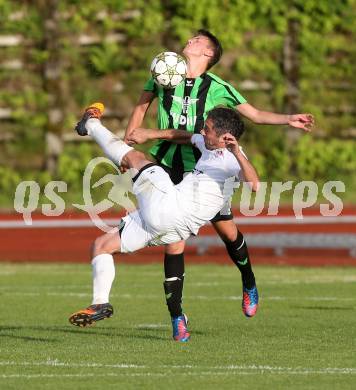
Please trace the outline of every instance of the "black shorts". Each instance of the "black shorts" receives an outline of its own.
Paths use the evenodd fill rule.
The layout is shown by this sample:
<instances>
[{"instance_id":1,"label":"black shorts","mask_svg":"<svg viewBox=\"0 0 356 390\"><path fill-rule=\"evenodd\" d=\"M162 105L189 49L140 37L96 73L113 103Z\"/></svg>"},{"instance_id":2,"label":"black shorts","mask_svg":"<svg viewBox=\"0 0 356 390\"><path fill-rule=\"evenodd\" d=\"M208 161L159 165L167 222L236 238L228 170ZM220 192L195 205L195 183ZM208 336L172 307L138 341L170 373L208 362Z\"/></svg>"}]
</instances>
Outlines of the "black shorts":
<instances>
[{"instance_id":1,"label":"black shorts","mask_svg":"<svg viewBox=\"0 0 356 390\"><path fill-rule=\"evenodd\" d=\"M179 170L174 169L170 167L166 166L162 164L157 163L157 165L164 169L167 172L171 179L174 185L176 185L180 183L183 179L186 172Z\"/></svg>"},{"instance_id":2,"label":"black shorts","mask_svg":"<svg viewBox=\"0 0 356 390\"><path fill-rule=\"evenodd\" d=\"M158 163L157 165L163 168L168 174L175 185L179 184L183 179L185 173L189 173L180 170L176 170L174 169ZM216 215L211 221L212 222L224 221L233 219L233 215L231 211L231 208L227 206L223 206L225 207L218 213Z\"/></svg>"},{"instance_id":3,"label":"black shorts","mask_svg":"<svg viewBox=\"0 0 356 390\"><path fill-rule=\"evenodd\" d=\"M231 211L231 209L230 207L225 215L225 213L223 214L221 210L218 214L217 212L216 216L212 219L209 221L212 222L212 223L222 221L233 220L233 215Z\"/></svg>"}]
</instances>

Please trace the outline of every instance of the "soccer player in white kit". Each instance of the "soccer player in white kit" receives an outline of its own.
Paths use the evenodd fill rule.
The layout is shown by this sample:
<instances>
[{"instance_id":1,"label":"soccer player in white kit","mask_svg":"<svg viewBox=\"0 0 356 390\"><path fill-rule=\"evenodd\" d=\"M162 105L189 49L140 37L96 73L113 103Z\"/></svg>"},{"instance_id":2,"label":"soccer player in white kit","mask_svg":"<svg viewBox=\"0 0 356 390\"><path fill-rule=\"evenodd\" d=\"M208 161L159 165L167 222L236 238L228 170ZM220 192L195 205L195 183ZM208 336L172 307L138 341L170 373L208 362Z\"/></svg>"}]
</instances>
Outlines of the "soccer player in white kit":
<instances>
[{"instance_id":1,"label":"soccer player in white kit","mask_svg":"<svg viewBox=\"0 0 356 390\"><path fill-rule=\"evenodd\" d=\"M132 141L139 143L152 138L168 139L180 143L191 143L199 149L202 154L193 171L186 176L180 184L174 185L165 170L148 160L142 152L137 151L119 139L100 123L100 118L104 109L103 104L95 103L88 108L76 128L80 135L90 135L102 148L104 152L115 164L129 169L133 180L133 191L137 198L139 208L121 219L119 226L96 240L93 247L93 300L92 305L73 314L69 319L72 324L83 327L105 318L112 317L113 309L109 302L109 294L115 274L114 262L112 254L132 252L147 246L163 245L185 240L191 235L196 235L200 227L210 221L222 208L230 198L236 185L235 181L244 181L249 183L253 191L257 191L259 182L257 173L242 151L237 142L244 130L243 124L236 110L222 107L215 108L209 112L201 134L192 134L183 130L159 130L137 129L132 134ZM182 315L173 320L173 338L178 341L188 341L190 336L187 330L187 316Z\"/></svg>"}]
</instances>

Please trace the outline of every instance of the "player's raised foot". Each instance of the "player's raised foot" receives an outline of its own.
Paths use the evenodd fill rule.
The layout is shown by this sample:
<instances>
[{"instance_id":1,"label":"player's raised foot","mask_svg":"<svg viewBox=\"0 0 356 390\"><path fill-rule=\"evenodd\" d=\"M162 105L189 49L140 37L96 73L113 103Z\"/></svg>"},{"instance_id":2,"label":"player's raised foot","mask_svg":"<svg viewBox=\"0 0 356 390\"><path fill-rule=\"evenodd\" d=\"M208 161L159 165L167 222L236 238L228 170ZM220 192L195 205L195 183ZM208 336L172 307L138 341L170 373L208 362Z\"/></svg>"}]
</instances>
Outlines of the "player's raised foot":
<instances>
[{"instance_id":1,"label":"player's raised foot","mask_svg":"<svg viewBox=\"0 0 356 390\"><path fill-rule=\"evenodd\" d=\"M259 300L258 293L256 285L250 289L247 289L244 285L243 288L242 309L243 313L248 317L252 317L256 314L258 307L258 302Z\"/></svg>"},{"instance_id":2,"label":"player's raised foot","mask_svg":"<svg viewBox=\"0 0 356 390\"><path fill-rule=\"evenodd\" d=\"M188 320L187 316L184 314L182 315L177 317L173 317L171 318L172 322L173 332L173 339L176 341L183 342L187 342L190 338L190 333L189 333L187 328Z\"/></svg>"},{"instance_id":3,"label":"player's raised foot","mask_svg":"<svg viewBox=\"0 0 356 390\"><path fill-rule=\"evenodd\" d=\"M85 309L79 311L71 315L69 319L70 323L76 326L83 327L89 326L93 324L98 321L111 317L114 313L112 305L109 302L104 304L94 304Z\"/></svg>"},{"instance_id":4,"label":"player's raised foot","mask_svg":"<svg viewBox=\"0 0 356 390\"><path fill-rule=\"evenodd\" d=\"M77 124L75 128L75 129L79 135L84 136L88 134L85 126L88 119L93 118L101 119L99 118L103 115L104 109L104 105L101 103L97 102L92 104L88 107L86 108L82 118L81 119Z\"/></svg>"}]
</instances>

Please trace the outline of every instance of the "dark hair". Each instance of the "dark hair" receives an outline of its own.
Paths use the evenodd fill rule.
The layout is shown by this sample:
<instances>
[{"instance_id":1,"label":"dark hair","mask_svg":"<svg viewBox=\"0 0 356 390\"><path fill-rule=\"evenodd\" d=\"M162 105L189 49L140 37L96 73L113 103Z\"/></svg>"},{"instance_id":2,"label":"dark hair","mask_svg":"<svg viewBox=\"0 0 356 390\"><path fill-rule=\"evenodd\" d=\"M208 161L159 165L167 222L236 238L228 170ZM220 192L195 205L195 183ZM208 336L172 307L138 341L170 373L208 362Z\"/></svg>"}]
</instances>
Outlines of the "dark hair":
<instances>
[{"instance_id":1,"label":"dark hair","mask_svg":"<svg viewBox=\"0 0 356 390\"><path fill-rule=\"evenodd\" d=\"M211 119L213 123L213 127L219 137L220 136L226 133L230 133L232 135L238 140L244 132L244 124L240 116L236 110L224 107L216 107L208 112L207 119Z\"/></svg>"},{"instance_id":2,"label":"dark hair","mask_svg":"<svg viewBox=\"0 0 356 390\"><path fill-rule=\"evenodd\" d=\"M208 69L209 69L219 61L222 55L223 51L223 49L220 42L219 41L212 33L207 30L203 29L199 29L197 32L197 35L200 35L208 38L212 46L214 54L210 59L208 65Z\"/></svg>"}]
</instances>

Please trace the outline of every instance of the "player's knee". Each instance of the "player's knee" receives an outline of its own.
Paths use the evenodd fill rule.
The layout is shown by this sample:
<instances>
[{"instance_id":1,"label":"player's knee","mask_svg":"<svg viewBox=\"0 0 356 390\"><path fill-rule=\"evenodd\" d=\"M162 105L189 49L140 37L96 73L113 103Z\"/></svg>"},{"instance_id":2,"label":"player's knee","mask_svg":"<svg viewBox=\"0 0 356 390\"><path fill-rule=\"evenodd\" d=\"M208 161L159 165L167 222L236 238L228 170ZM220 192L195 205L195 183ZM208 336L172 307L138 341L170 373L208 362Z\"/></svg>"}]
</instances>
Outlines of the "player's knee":
<instances>
[{"instance_id":1,"label":"player's knee","mask_svg":"<svg viewBox=\"0 0 356 390\"><path fill-rule=\"evenodd\" d=\"M175 255L180 254L184 252L185 245L185 241L180 241L175 243L166 245L165 249L165 253L171 255Z\"/></svg>"},{"instance_id":2,"label":"player's knee","mask_svg":"<svg viewBox=\"0 0 356 390\"><path fill-rule=\"evenodd\" d=\"M238 230L234 228L235 229L227 229L222 231L221 230L219 234L221 238L224 242L231 242L235 241L238 234Z\"/></svg>"},{"instance_id":3,"label":"player's knee","mask_svg":"<svg viewBox=\"0 0 356 390\"><path fill-rule=\"evenodd\" d=\"M232 220L228 220L226 221L218 221L213 223L213 225L216 231L224 242L231 242L235 241L238 235L238 231L237 227L233 221Z\"/></svg>"},{"instance_id":4,"label":"player's knee","mask_svg":"<svg viewBox=\"0 0 356 390\"><path fill-rule=\"evenodd\" d=\"M134 150L132 150L126 154L122 160L122 163L124 163L129 166L131 166L139 161L143 160L147 160L147 159L144 153L133 149Z\"/></svg>"},{"instance_id":5,"label":"player's knee","mask_svg":"<svg viewBox=\"0 0 356 390\"><path fill-rule=\"evenodd\" d=\"M225 242L234 242L232 241L236 240L236 231L235 233L229 232L227 233L225 233L221 234L221 239Z\"/></svg>"},{"instance_id":6,"label":"player's knee","mask_svg":"<svg viewBox=\"0 0 356 390\"><path fill-rule=\"evenodd\" d=\"M100 254L108 253L110 252L107 244L106 235L96 238L92 246L92 252L93 256L96 256Z\"/></svg>"}]
</instances>

